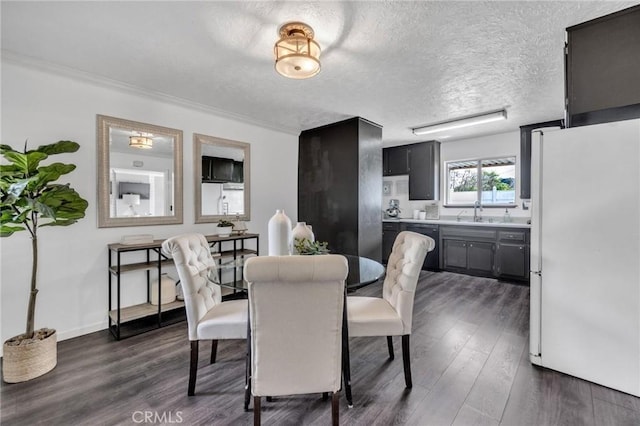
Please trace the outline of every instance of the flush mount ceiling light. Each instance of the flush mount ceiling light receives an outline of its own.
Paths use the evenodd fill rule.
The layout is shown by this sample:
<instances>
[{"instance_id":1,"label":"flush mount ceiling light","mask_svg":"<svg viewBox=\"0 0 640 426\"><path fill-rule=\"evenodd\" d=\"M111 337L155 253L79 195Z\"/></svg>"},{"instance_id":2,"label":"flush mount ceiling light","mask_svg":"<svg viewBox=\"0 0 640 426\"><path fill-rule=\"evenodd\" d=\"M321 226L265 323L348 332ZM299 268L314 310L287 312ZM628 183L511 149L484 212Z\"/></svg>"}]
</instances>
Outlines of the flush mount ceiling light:
<instances>
[{"instance_id":1,"label":"flush mount ceiling light","mask_svg":"<svg viewBox=\"0 0 640 426\"><path fill-rule=\"evenodd\" d=\"M503 120L507 118L506 110L495 111L478 115L465 117L460 119L451 120L430 125L414 128L412 130L415 135L423 135L445 131L497 121Z\"/></svg>"},{"instance_id":2,"label":"flush mount ceiling light","mask_svg":"<svg viewBox=\"0 0 640 426\"><path fill-rule=\"evenodd\" d=\"M290 22L281 26L279 30L280 39L275 44L274 50L275 56L275 68L278 73L286 77L296 79L304 79L309 78L317 74L320 70L321 65L319 59L321 51L320 46L313 40L314 36L314 30L308 25L301 22Z\"/></svg>"},{"instance_id":3,"label":"flush mount ceiling light","mask_svg":"<svg viewBox=\"0 0 640 426\"><path fill-rule=\"evenodd\" d=\"M129 139L129 146L134 148L145 149L151 149L153 144L153 142L152 138L146 136L138 135L136 136L130 136Z\"/></svg>"}]
</instances>

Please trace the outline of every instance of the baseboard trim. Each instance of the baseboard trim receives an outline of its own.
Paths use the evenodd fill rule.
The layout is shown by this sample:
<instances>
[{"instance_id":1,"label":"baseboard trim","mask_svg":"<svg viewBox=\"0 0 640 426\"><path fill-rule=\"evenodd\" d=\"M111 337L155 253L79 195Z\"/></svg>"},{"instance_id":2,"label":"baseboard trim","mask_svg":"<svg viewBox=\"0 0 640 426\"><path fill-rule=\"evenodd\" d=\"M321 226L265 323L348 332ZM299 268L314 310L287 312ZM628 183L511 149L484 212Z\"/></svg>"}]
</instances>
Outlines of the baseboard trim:
<instances>
[{"instance_id":1,"label":"baseboard trim","mask_svg":"<svg viewBox=\"0 0 640 426\"><path fill-rule=\"evenodd\" d=\"M58 331L58 341L61 341L77 337L99 331L107 329L108 325L107 321L103 321L74 329L68 330L62 332Z\"/></svg>"}]
</instances>

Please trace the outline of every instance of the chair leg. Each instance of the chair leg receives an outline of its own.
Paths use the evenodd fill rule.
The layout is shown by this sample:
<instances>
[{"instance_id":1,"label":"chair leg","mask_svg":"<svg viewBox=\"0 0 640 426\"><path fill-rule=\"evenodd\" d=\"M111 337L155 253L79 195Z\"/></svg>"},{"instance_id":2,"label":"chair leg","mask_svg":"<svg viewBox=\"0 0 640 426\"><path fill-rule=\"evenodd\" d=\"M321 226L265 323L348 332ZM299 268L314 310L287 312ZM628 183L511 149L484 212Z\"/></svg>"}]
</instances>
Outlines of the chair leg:
<instances>
[{"instance_id":1,"label":"chair leg","mask_svg":"<svg viewBox=\"0 0 640 426\"><path fill-rule=\"evenodd\" d=\"M410 361L410 335L403 335L402 338L403 365L404 367L405 380L406 388L412 388L412 383Z\"/></svg>"},{"instance_id":2,"label":"chair leg","mask_svg":"<svg viewBox=\"0 0 640 426\"><path fill-rule=\"evenodd\" d=\"M394 358L394 351L393 347L392 336L387 336L387 342L389 354L389 357L392 361Z\"/></svg>"},{"instance_id":3,"label":"chair leg","mask_svg":"<svg viewBox=\"0 0 640 426\"><path fill-rule=\"evenodd\" d=\"M350 365L349 342L347 312L345 307L343 312L342 327L342 356L343 378L343 386L349 409L353 407L353 401L351 388ZM346 308L347 302L347 297L345 291L344 300L344 305Z\"/></svg>"},{"instance_id":4,"label":"chair leg","mask_svg":"<svg viewBox=\"0 0 640 426\"><path fill-rule=\"evenodd\" d=\"M250 337L247 340L246 362L245 369L245 387L244 406L244 410L248 411L251 395L251 352Z\"/></svg>"},{"instance_id":5,"label":"chair leg","mask_svg":"<svg viewBox=\"0 0 640 426\"><path fill-rule=\"evenodd\" d=\"M199 341L195 340L196 341L191 341L190 368L188 388L188 396L193 396L195 392L196 377L197 373L198 357L199 345Z\"/></svg>"},{"instance_id":6,"label":"chair leg","mask_svg":"<svg viewBox=\"0 0 640 426\"><path fill-rule=\"evenodd\" d=\"M339 424L339 393L337 392L333 392L332 395L332 425L334 426L338 426Z\"/></svg>"},{"instance_id":7,"label":"chair leg","mask_svg":"<svg viewBox=\"0 0 640 426\"><path fill-rule=\"evenodd\" d=\"M211 353L210 360L210 364L212 364L216 362L217 350L218 344L218 340L212 340Z\"/></svg>"},{"instance_id":8,"label":"chair leg","mask_svg":"<svg viewBox=\"0 0 640 426\"><path fill-rule=\"evenodd\" d=\"M323 392L322 395L323 402L324 400L325 402L328 398L328 392Z\"/></svg>"},{"instance_id":9,"label":"chair leg","mask_svg":"<svg viewBox=\"0 0 640 426\"><path fill-rule=\"evenodd\" d=\"M254 396L254 426L259 426L261 423L261 397L257 396Z\"/></svg>"}]
</instances>

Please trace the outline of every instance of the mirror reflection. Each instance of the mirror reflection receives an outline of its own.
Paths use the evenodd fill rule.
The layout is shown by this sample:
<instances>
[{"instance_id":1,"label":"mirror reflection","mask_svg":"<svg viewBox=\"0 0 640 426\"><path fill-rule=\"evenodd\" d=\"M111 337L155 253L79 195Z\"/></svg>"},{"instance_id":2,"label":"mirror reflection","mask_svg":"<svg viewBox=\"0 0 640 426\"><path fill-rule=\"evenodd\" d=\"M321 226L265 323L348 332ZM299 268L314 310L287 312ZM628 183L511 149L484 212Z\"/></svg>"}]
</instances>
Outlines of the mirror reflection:
<instances>
[{"instance_id":1,"label":"mirror reflection","mask_svg":"<svg viewBox=\"0 0 640 426\"><path fill-rule=\"evenodd\" d=\"M197 166L195 172L196 194L196 223L216 222L221 219L239 219L245 221L250 220L250 198L249 167L250 144L218 138L210 136L194 134L195 157Z\"/></svg>"},{"instance_id":2,"label":"mirror reflection","mask_svg":"<svg viewBox=\"0 0 640 426\"><path fill-rule=\"evenodd\" d=\"M105 116L98 116L100 153L99 170L99 227L147 225L182 223L182 174L181 165L182 131Z\"/></svg>"}]
</instances>

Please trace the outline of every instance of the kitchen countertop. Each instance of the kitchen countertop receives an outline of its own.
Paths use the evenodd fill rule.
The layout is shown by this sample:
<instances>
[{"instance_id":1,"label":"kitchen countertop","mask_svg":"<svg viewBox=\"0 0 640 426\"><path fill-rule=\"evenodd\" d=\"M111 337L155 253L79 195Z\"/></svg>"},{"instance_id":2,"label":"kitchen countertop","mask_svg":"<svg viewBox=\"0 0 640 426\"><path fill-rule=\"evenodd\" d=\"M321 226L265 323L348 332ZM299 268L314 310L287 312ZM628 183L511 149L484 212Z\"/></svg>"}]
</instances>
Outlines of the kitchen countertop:
<instances>
[{"instance_id":1,"label":"kitchen countertop","mask_svg":"<svg viewBox=\"0 0 640 426\"><path fill-rule=\"evenodd\" d=\"M503 222L501 218L483 218L483 222L474 222L468 218L463 218L459 221L454 217L443 217L440 219L428 219L424 220L408 218L384 218L382 222L391 222L427 224L444 225L472 226L483 227L494 227L517 228L530 228L531 225L525 222L529 219L527 218L514 218L509 222Z\"/></svg>"}]
</instances>

